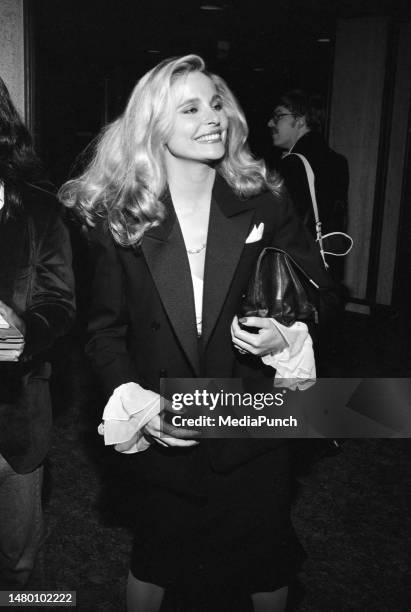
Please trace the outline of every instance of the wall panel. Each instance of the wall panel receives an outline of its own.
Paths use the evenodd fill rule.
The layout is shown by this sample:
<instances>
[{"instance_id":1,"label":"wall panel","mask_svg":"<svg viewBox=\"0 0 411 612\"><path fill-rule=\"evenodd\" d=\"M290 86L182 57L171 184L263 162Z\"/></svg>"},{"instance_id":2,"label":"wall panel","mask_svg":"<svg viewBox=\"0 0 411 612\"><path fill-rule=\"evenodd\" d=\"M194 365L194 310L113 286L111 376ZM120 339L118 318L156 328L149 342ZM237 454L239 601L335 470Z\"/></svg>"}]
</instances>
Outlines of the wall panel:
<instances>
[{"instance_id":1,"label":"wall panel","mask_svg":"<svg viewBox=\"0 0 411 612\"><path fill-rule=\"evenodd\" d=\"M330 122L330 145L348 158L350 170L349 206L349 232L354 240L354 247L346 260L346 282L353 297L362 299L366 297L367 282L379 146L382 105L385 75L387 28L387 21L383 18L340 19L337 27Z\"/></svg>"},{"instance_id":2,"label":"wall panel","mask_svg":"<svg viewBox=\"0 0 411 612\"><path fill-rule=\"evenodd\" d=\"M378 304L391 305L397 250L398 233L404 173L411 91L411 23L400 24L395 76L393 104L391 116L391 128L388 157L382 233L381 239L376 300Z\"/></svg>"},{"instance_id":3,"label":"wall panel","mask_svg":"<svg viewBox=\"0 0 411 612\"><path fill-rule=\"evenodd\" d=\"M24 55L24 13L23 0L0 0L0 75L5 82L9 90L14 103L23 117L25 109L25 78Z\"/></svg>"}]
</instances>

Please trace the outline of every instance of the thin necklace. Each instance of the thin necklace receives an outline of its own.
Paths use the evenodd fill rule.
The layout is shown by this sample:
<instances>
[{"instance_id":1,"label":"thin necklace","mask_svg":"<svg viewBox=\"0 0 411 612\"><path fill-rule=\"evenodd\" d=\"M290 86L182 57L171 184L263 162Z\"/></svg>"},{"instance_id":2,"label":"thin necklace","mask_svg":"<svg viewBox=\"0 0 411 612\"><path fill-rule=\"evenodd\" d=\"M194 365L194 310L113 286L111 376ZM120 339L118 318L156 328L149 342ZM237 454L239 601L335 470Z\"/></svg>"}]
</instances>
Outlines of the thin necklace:
<instances>
[{"instance_id":1,"label":"thin necklace","mask_svg":"<svg viewBox=\"0 0 411 612\"><path fill-rule=\"evenodd\" d=\"M206 246L206 243L203 243L202 246L196 249L186 249L187 253L191 255L197 254L204 250Z\"/></svg>"}]
</instances>

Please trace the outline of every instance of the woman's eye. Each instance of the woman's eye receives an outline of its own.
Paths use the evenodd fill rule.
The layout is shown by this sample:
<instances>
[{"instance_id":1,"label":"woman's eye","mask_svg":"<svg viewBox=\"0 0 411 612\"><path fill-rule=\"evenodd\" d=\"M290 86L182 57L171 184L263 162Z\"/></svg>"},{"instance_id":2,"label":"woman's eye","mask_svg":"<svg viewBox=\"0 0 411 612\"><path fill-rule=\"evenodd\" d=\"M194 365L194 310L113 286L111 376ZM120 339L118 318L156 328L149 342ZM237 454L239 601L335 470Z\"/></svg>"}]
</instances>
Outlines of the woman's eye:
<instances>
[{"instance_id":1,"label":"woman's eye","mask_svg":"<svg viewBox=\"0 0 411 612\"><path fill-rule=\"evenodd\" d=\"M218 111L222 110L223 106L221 102L217 102L219 103L214 104L213 108Z\"/></svg>"},{"instance_id":2,"label":"woman's eye","mask_svg":"<svg viewBox=\"0 0 411 612\"><path fill-rule=\"evenodd\" d=\"M195 107L190 107L186 109L183 112L186 114L192 114L196 112L197 112L197 108Z\"/></svg>"}]
</instances>

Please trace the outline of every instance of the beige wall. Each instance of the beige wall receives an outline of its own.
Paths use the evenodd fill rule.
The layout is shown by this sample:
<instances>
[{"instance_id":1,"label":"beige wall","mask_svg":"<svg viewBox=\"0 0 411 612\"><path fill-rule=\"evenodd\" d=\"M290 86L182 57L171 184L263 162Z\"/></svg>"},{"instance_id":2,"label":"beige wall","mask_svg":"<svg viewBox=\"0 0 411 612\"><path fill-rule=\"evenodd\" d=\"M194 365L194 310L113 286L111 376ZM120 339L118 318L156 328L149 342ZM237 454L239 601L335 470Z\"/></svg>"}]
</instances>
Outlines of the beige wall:
<instances>
[{"instance_id":1,"label":"beige wall","mask_svg":"<svg viewBox=\"0 0 411 612\"><path fill-rule=\"evenodd\" d=\"M349 205L349 232L354 241L354 246L346 261L346 282L354 298L364 299L366 294L375 191L380 135L380 128L385 72L387 29L387 21L382 18L341 19L337 28L330 124L330 145L348 158L350 172Z\"/></svg>"},{"instance_id":2,"label":"beige wall","mask_svg":"<svg viewBox=\"0 0 411 612\"><path fill-rule=\"evenodd\" d=\"M346 274L346 283L351 292L352 297L387 306L391 305L396 262L406 155L408 120L411 97L411 23L397 23L394 29L386 18L357 18L340 20L337 28L330 122L330 145L348 158L350 170L349 209L349 232L354 240L354 247L347 259ZM371 247L379 257L377 277L372 277L370 289L373 293L366 296ZM374 204L376 200L383 205L383 210L378 212L378 226L373 236ZM393 33L398 33L398 46L387 47ZM376 193L376 184L384 187L384 194ZM383 103L384 95L388 105L384 112ZM371 239L380 241L371 246ZM390 57L395 50L396 57Z\"/></svg>"},{"instance_id":3,"label":"beige wall","mask_svg":"<svg viewBox=\"0 0 411 612\"><path fill-rule=\"evenodd\" d=\"M0 0L0 75L5 82L10 92L13 101L23 117L25 109L25 88L24 65L24 30L23 7L23 0Z\"/></svg>"}]
</instances>

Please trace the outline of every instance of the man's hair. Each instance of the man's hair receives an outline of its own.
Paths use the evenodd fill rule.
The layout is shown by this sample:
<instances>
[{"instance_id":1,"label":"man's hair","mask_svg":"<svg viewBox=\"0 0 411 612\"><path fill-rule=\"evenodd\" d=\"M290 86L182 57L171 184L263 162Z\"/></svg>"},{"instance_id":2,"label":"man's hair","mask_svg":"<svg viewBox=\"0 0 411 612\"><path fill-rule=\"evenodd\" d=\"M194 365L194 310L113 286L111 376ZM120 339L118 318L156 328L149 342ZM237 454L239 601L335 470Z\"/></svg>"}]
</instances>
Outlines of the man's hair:
<instances>
[{"instance_id":1,"label":"man's hair","mask_svg":"<svg viewBox=\"0 0 411 612\"><path fill-rule=\"evenodd\" d=\"M284 106L291 112L296 115L305 117L307 126L310 130L319 132L323 131L325 118L324 103L323 98L317 94L311 94L299 89L295 89L284 93L280 97L275 106Z\"/></svg>"},{"instance_id":2,"label":"man's hair","mask_svg":"<svg viewBox=\"0 0 411 612\"><path fill-rule=\"evenodd\" d=\"M31 136L13 104L8 90L3 80L0 77L0 180L4 182L5 187L7 211L20 204L20 197L19 193L21 183L36 181L42 178L42 165L34 150Z\"/></svg>"}]
</instances>

